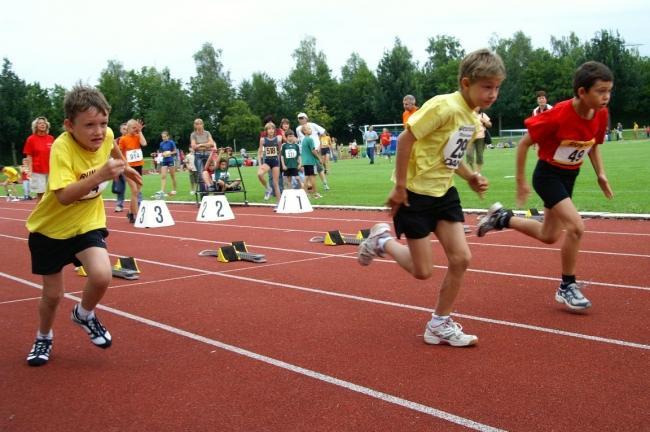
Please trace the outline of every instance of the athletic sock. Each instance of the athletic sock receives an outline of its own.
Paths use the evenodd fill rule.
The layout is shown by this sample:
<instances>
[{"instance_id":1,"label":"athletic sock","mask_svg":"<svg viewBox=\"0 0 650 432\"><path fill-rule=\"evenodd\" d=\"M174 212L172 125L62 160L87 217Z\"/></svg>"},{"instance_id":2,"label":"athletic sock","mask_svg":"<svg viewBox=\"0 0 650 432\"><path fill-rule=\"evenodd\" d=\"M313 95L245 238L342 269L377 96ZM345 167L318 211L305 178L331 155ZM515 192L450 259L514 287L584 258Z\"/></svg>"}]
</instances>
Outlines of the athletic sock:
<instances>
[{"instance_id":1,"label":"athletic sock","mask_svg":"<svg viewBox=\"0 0 650 432\"><path fill-rule=\"evenodd\" d=\"M562 274L562 281L560 287L562 289L566 289L570 284L575 283L576 283L576 279L575 275L568 275Z\"/></svg>"},{"instance_id":2,"label":"athletic sock","mask_svg":"<svg viewBox=\"0 0 650 432\"><path fill-rule=\"evenodd\" d=\"M37 339L45 339L52 340L53 338L53 331L51 328L48 333L42 333L39 329L37 332Z\"/></svg>"},{"instance_id":3,"label":"athletic sock","mask_svg":"<svg viewBox=\"0 0 650 432\"><path fill-rule=\"evenodd\" d=\"M394 238L391 236L383 237L379 239L378 240L378 246L381 252L385 252L384 247L387 242Z\"/></svg>"},{"instance_id":4,"label":"athletic sock","mask_svg":"<svg viewBox=\"0 0 650 432\"><path fill-rule=\"evenodd\" d=\"M439 316L435 314L432 314L432 318L429 323L430 323L430 327L434 328L440 325L444 322L449 319L449 316Z\"/></svg>"},{"instance_id":5,"label":"athletic sock","mask_svg":"<svg viewBox=\"0 0 650 432\"><path fill-rule=\"evenodd\" d=\"M506 210L508 211L502 213L499 217L497 221L497 225L501 228L509 228L510 219L514 216L512 210Z\"/></svg>"},{"instance_id":6,"label":"athletic sock","mask_svg":"<svg viewBox=\"0 0 650 432\"><path fill-rule=\"evenodd\" d=\"M83 320L88 320L92 313L94 312L91 310L89 311L83 308L83 307L80 302L77 306L77 315Z\"/></svg>"}]
</instances>

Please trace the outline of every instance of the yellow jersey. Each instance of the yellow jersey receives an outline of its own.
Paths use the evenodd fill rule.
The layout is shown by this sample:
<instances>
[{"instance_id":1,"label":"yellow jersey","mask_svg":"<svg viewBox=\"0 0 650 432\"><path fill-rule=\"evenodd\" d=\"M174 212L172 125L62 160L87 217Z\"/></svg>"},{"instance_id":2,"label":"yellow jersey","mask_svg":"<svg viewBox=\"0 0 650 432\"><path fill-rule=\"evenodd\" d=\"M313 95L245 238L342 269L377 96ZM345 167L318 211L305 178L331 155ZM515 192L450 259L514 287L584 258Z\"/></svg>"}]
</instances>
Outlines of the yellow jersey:
<instances>
[{"instance_id":1,"label":"yellow jersey","mask_svg":"<svg viewBox=\"0 0 650 432\"><path fill-rule=\"evenodd\" d=\"M480 123L473 110L466 102L461 93L457 91L451 94L439 95L429 100L409 117L406 127L415 136L416 140L411 151L407 172L407 189L415 193L437 197L443 196L453 185L453 175L460 164L468 146L475 138L476 132L480 128Z\"/></svg>"},{"instance_id":2,"label":"yellow jersey","mask_svg":"<svg viewBox=\"0 0 650 432\"><path fill-rule=\"evenodd\" d=\"M2 173L6 176L9 183L14 183L18 182L18 171L14 168L10 166L5 166L2 171Z\"/></svg>"},{"instance_id":3,"label":"yellow jersey","mask_svg":"<svg viewBox=\"0 0 650 432\"><path fill-rule=\"evenodd\" d=\"M58 239L67 239L97 229L106 228L106 217L101 193L108 183L108 181L102 183L92 190L85 196L70 205L64 205L60 203L54 192L91 175L103 166L109 160L114 138L112 130L108 128L105 139L100 148L94 152L89 151L80 146L71 134L64 132L54 142L51 149L50 162L50 170L47 187L44 196L30 215L26 223L27 229L31 232L37 232L51 238Z\"/></svg>"}]
</instances>

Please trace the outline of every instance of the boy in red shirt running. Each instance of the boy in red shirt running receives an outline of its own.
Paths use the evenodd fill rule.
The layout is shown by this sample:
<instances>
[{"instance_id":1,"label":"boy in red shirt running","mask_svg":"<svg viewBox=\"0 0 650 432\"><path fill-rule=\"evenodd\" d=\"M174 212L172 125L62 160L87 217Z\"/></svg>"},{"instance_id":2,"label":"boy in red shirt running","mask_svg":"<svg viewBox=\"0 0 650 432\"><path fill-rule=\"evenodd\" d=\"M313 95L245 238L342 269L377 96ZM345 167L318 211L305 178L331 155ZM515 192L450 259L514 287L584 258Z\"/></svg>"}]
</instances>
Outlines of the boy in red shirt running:
<instances>
[{"instance_id":1,"label":"boy in red shirt running","mask_svg":"<svg viewBox=\"0 0 650 432\"><path fill-rule=\"evenodd\" d=\"M383 128L382 134L380 136L380 141L382 148L382 154L384 154L388 159L390 163L391 160L390 150L389 148L391 143L392 135L388 129L387 128Z\"/></svg>"},{"instance_id":2,"label":"boy in red shirt running","mask_svg":"<svg viewBox=\"0 0 650 432\"><path fill-rule=\"evenodd\" d=\"M607 198L612 199L613 193L606 176L599 148L603 142L608 122L607 105L610 99L613 85L613 74L607 66L593 60L580 66L574 74L574 98L556 104L554 108L536 116L528 118L525 122L528 132L519 142L516 161L517 199L519 205L523 205L530 194L530 188L525 179L525 166L528 149L534 143L538 143L538 160L533 176L533 186L544 203L544 222L512 216L512 211L503 208L500 203L495 203L479 223L477 236L482 237L489 231L495 229L511 228L548 244L557 242L565 230L566 234L561 250L562 272L562 281L554 299L573 310L585 310L592 304L582 293L576 282L575 272L577 257L584 228L584 224L572 200L573 188L584 158L588 155L597 176L599 186Z\"/></svg>"}]
</instances>

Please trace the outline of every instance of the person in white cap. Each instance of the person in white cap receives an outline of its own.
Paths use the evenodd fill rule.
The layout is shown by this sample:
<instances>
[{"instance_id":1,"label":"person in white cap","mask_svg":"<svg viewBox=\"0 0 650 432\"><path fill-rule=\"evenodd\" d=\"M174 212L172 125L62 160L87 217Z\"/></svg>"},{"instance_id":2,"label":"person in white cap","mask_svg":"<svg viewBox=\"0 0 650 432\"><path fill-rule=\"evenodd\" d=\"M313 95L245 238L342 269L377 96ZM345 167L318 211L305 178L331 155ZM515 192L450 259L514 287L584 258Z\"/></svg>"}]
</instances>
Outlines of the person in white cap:
<instances>
[{"instance_id":1,"label":"person in white cap","mask_svg":"<svg viewBox=\"0 0 650 432\"><path fill-rule=\"evenodd\" d=\"M300 142L301 142L305 135L302 130L303 125L309 124L311 131L311 136L314 141L316 150L320 153L320 136L326 133L326 130L321 126L315 123L309 121L307 114L303 112L300 112L297 117L300 124L296 129L296 133ZM318 174L321 179L323 186L325 190L329 190L327 179L322 164L319 162L317 165Z\"/></svg>"}]
</instances>

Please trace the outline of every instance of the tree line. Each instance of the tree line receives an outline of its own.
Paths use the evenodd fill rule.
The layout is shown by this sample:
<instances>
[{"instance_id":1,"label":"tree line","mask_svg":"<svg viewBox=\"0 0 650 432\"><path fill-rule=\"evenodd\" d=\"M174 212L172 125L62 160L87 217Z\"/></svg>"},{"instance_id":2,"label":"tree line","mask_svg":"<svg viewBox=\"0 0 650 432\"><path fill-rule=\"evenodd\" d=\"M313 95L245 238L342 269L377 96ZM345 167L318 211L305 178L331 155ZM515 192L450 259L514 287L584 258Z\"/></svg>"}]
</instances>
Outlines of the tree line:
<instances>
[{"instance_id":1,"label":"tree line","mask_svg":"<svg viewBox=\"0 0 650 432\"><path fill-rule=\"evenodd\" d=\"M220 146L255 148L263 118L271 114L277 122L285 116L295 125L297 112L304 112L343 142L359 137L358 125L401 123L403 95L414 94L419 104L436 95L456 91L458 66L466 52L456 37L440 35L429 38L424 65L415 61L412 53L397 37L392 48L384 52L374 72L357 53L352 53L336 78L328 65L326 55L318 49L315 37L305 37L292 54L293 66L285 79L277 80L262 71L255 72L236 87L222 61L222 51L207 42L193 55L197 72L188 82L172 77L168 68L143 67L139 70L126 70L118 60L109 60L95 84L105 95L112 106L110 125L117 132L120 123L132 118L143 119L146 125L144 132L148 142L159 143L161 131L166 130L182 147L187 148L194 118L201 118ZM637 48L628 46L618 32L599 30L591 40L582 41L573 33L565 37L550 37L551 49L534 48L529 37L519 31L510 38L493 37L487 45L503 58L507 72L498 100L487 112L493 120L493 135L501 129L520 128L535 106L535 91L546 90L550 104L573 96L572 75L577 66L588 60L600 61L609 66L615 74L615 85L610 110L612 122L650 124L650 58L639 55ZM26 138L31 132L31 120L40 115L47 116L53 126L52 135L60 133L63 120L62 104L66 89L59 85L45 89L38 83L26 83L13 72L11 61L5 57L0 76L0 162L14 163Z\"/></svg>"}]
</instances>

